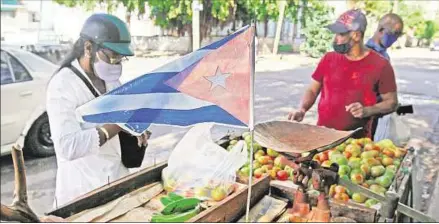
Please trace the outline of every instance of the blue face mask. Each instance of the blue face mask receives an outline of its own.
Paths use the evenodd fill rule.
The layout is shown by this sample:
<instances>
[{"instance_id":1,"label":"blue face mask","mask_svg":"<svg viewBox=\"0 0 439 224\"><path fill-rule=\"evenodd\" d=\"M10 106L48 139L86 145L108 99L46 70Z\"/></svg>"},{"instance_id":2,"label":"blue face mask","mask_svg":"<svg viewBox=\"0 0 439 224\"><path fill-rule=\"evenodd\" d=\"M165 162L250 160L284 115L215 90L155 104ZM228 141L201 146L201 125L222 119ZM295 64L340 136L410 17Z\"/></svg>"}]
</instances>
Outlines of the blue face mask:
<instances>
[{"instance_id":1,"label":"blue face mask","mask_svg":"<svg viewBox=\"0 0 439 224\"><path fill-rule=\"evenodd\" d=\"M399 37L393 34L386 34L388 33L384 34L381 38L381 39L380 43L383 48L389 48L398 38Z\"/></svg>"}]
</instances>

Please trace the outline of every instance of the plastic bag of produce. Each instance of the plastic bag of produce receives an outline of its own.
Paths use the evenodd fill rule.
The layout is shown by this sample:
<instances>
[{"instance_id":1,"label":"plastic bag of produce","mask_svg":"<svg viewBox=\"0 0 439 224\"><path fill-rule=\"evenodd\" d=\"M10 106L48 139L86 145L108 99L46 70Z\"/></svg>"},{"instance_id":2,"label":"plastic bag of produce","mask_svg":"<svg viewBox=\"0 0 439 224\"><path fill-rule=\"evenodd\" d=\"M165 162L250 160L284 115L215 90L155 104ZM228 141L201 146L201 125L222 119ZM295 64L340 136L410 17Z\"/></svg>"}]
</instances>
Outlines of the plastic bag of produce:
<instances>
[{"instance_id":1,"label":"plastic bag of produce","mask_svg":"<svg viewBox=\"0 0 439 224\"><path fill-rule=\"evenodd\" d=\"M404 145L408 141L410 137L411 132L410 131L410 127L403 122L397 115L396 112L388 115L384 116L378 120L378 123L374 138L374 141L378 141L386 139L390 139L395 145L400 146Z\"/></svg>"},{"instance_id":2,"label":"plastic bag of produce","mask_svg":"<svg viewBox=\"0 0 439 224\"><path fill-rule=\"evenodd\" d=\"M244 141L239 141L233 148L228 151L218 145L212 140L211 133L212 124L198 124L187 132L186 134L177 145L170 156L168 162L168 166L162 172L162 177L165 190L187 197L196 197L202 200L209 200L220 201L233 191L236 178L236 171L246 163L248 154L246 145Z\"/></svg>"}]
</instances>

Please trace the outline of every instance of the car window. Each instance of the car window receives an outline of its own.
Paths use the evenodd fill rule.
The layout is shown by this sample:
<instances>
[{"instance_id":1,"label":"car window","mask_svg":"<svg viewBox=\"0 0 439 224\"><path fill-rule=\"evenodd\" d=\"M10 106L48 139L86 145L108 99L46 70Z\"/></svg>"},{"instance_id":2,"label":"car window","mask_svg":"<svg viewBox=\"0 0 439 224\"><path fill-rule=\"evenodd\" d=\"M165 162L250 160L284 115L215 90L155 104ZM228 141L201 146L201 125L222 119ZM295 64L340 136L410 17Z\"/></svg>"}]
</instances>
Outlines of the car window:
<instances>
[{"instance_id":1,"label":"car window","mask_svg":"<svg viewBox=\"0 0 439 224\"><path fill-rule=\"evenodd\" d=\"M10 52L26 65L28 69L29 69L33 72L42 72L51 75L56 71L57 67L56 65L44 59L39 56L29 52L20 50L10 49Z\"/></svg>"},{"instance_id":2,"label":"car window","mask_svg":"<svg viewBox=\"0 0 439 224\"><path fill-rule=\"evenodd\" d=\"M15 58L9 55L8 56L12 70L14 74L15 80L16 83L21 82L29 81L32 80L32 79L29 73L23 65Z\"/></svg>"},{"instance_id":3,"label":"car window","mask_svg":"<svg viewBox=\"0 0 439 224\"><path fill-rule=\"evenodd\" d=\"M10 68L8 64L7 56L5 52L1 51L1 85L8 84L13 82L12 76L10 70Z\"/></svg>"}]
</instances>

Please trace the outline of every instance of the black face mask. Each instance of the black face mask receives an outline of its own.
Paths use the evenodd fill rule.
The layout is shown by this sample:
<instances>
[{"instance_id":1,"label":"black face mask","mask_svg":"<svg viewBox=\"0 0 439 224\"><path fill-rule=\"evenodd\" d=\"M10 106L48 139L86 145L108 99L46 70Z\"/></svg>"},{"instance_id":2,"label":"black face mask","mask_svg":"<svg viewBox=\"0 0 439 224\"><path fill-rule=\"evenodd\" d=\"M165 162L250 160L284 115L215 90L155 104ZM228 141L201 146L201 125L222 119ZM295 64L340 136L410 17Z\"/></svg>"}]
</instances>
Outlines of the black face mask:
<instances>
[{"instance_id":1,"label":"black face mask","mask_svg":"<svg viewBox=\"0 0 439 224\"><path fill-rule=\"evenodd\" d=\"M347 43L341 44L339 44L333 43L333 47L334 51L335 51L341 54L347 54L350 50L352 47L352 46L348 41Z\"/></svg>"},{"instance_id":2,"label":"black face mask","mask_svg":"<svg viewBox=\"0 0 439 224\"><path fill-rule=\"evenodd\" d=\"M351 43L350 45L351 39L349 39L346 43L340 44L335 44L337 43L333 42L333 47L334 51L339 53L342 54L347 54L350 50L352 47Z\"/></svg>"}]
</instances>

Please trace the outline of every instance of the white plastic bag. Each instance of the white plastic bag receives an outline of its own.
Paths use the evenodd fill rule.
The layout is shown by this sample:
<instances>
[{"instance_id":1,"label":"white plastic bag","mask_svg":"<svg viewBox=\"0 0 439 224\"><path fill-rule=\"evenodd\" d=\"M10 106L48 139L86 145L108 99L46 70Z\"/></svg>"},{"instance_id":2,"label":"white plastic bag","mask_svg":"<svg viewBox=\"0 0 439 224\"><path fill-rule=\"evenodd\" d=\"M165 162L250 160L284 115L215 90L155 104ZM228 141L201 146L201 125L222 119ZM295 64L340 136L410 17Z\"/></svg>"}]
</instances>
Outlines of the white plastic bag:
<instances>
[{"instance_id":1,"label":"white plastic bag","mask_svg":"<svg viewBox=\"0 0 439 224\"><path fill-rule=\"evenodd\" d=\"M409 139L411 134L410 127L402 122L402 121L395 112L384 116L378 120L378 123L374 138L375 142L386 139L390 139L397 146L401 146L405 144Z\"/></svg>"},{"instance_id":2,"label":"white plastic bag","mask_svg":"<svg viewBox=\"0 0 439 224\"><path fill-rule=\"evenodd\" d=\"M224 193L228 195L233 189L236 178L236 171L246 163L248 154L245 142L243 141L238 142L230 151L227 151L212 140L210 130L214 124L199 124L189 130L177 145L171 155L168 161L168 166L162 172L162 177L165 189L187 197L196 197L202 200L214 199Z\"/></svg>"}]
</instances>

